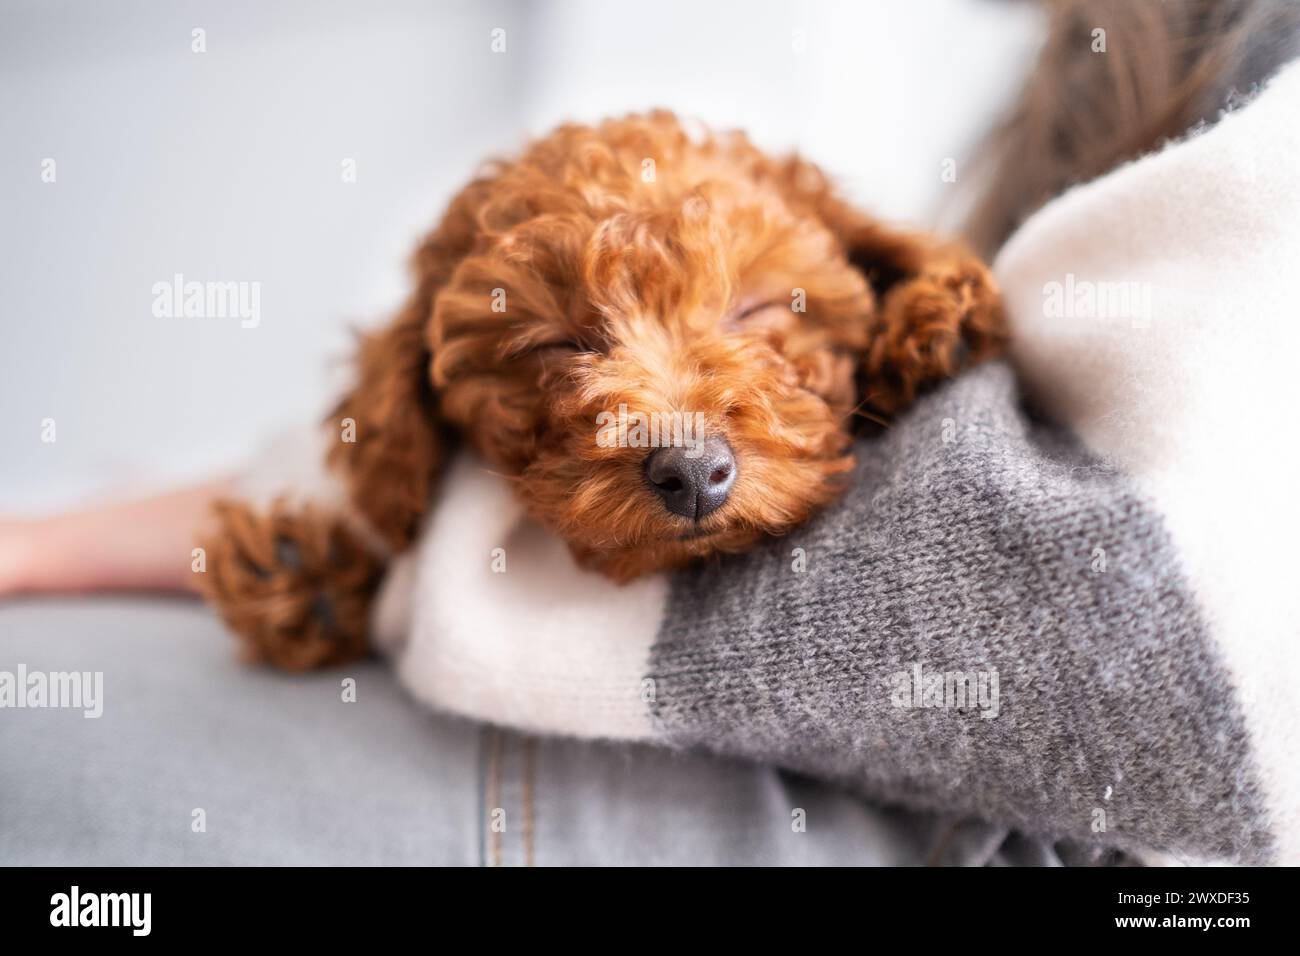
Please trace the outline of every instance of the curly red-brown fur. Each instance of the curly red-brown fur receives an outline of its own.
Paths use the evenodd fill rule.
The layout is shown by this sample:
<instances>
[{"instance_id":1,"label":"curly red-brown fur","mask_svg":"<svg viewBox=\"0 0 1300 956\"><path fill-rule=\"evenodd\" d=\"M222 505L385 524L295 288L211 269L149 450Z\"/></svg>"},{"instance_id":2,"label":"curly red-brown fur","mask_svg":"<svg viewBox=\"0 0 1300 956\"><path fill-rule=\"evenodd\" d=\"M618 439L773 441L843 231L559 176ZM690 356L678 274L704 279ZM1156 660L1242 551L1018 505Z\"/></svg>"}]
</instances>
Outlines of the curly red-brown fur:
<instances>
[{"instance_id":1,"label":"curly red-brown fur","mask_svg":"<svg viewBox=\"0 0 1300 956\"><path fill-rule=\"evenodd\" d=\"M336 446L329 462L346 477L353 509L394 552L412 544L432 494L448 433L464 439L513 482L532 516L567 541L580 561L618 579L682 565L699 556L748 549L762 536L789 532L834 498L843 485L855 421L886 421L907 407L922 390L1001 349L1005 337L999 295L986 267L961 248L888 227L845 204L816 167L797 158L771 159L738 133L691 132L670 113L658 112L591 125L567 125L531 145L517 160L495 164L463 191L415 256L416 291L393 323L361 340L355 384L331 417L355 421L357 441ZM238 631L252 634L260 656L294 664L337 659L333 652L276 651L276 639L294 643L311 624L307 596L266 626L270 591L349 589L362 608L371 588L372 553L354 550L333 570L312 550L312 570L265 578L242 570L251 554L263 565L270 537L285 534L285 516L259 519L227 510L222 574L213 593ZM725 436L735 454L737 475L728 502L689 530L646 489L643 448L603 447L596 440L598 415L623 405L644 412L702 414L708 432ZM294 532L316 541L315 518Z\"/></svg>"}]
</instances>

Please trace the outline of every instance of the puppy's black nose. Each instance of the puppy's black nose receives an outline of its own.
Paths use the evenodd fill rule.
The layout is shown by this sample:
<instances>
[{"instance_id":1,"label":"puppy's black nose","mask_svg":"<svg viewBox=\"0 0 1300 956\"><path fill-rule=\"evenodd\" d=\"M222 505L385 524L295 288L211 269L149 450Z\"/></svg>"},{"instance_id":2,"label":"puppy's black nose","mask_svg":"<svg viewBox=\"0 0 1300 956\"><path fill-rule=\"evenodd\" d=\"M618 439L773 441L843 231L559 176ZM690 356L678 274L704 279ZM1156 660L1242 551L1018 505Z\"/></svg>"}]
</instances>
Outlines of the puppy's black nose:
<instances>
[{"instance_id":1,"label":"puppy's black nose","mask_svg":"<svg viewBox=\"0 0 1300 956\"><path fill-rule=\"evenodd\" d=\"M734 483L737 469L732 450L724 438L713 436L690 446L674 446L655 449L645 460L646 475L654 491L672 513L694 520L700 519L717 509L726 501Z\"/></svg>"}]
</instances>

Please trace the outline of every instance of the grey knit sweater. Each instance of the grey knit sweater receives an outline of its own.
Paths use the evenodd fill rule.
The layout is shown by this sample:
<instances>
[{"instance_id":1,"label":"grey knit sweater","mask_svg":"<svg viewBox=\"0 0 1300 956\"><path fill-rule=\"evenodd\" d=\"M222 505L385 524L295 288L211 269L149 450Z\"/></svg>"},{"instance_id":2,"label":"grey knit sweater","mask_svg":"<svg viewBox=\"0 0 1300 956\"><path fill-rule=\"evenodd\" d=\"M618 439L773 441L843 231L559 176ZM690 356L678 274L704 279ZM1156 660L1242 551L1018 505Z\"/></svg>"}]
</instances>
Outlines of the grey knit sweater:
<instances>
[{"instance_id":1,"label":"grey knit sweater","mask_svg":"<svg viewBox=\"0 0 1300 956\"><path fill-rule=\"evenodd\" d=\"M889 802L997 820L1032 834L1261 860L1270 848L1244 724L1219 655L1201 620L1161 519L1123 476L1098 464L1058 430L1034 423L1020 407L1010 369L999 365L977 370L932 397L882 440L860 444L854 487L842 502L803 531L742 558L674 578L671 605L649 666L656 684L655 717L668 741L766 760L848 785Z\"/></svg>"}]
</instances>

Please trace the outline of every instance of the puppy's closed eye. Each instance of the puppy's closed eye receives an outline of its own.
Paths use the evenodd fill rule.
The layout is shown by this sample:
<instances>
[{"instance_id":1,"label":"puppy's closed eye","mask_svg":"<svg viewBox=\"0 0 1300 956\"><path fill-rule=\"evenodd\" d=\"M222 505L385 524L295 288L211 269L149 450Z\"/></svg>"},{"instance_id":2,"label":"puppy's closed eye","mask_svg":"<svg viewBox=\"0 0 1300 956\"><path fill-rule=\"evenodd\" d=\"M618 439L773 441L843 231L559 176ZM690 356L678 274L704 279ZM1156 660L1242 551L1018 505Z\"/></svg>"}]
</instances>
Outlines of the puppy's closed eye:
<instances>
[{"instance_id":1,"label":"puppy's closed eye","mask_svg":"<svg viewBox=\"0 0 1300 956\"><path fill-rule=\"evenodd\" d=\"M764 300L751 304L742 305L727 318L727 326L733 330L756 331L777 326L791 315L790 302L783 298L779 299Z\"/></svg>"},{"instance_id":2,"label":"puppy's closed eye","mask_svg":"<svg viewBox=\"0 0 1300 956\"><path fill-rule=\"evenodd\" d=\"M570 340L565 340L554 342L542 343L528 350L534 354L553 355L573 354L594 351L588 347L578 342Z\"/></svg>"},{"instance_id":3,"label":"puppy's closed eye","mask_svg":"<svg viewBox=\"0 0 1300 956\"><path fill-rule=\"evenodd\" d=\"M567 339L517 343L502 353L502 359L515 360L533 357L550 358L562 358L572 355L591 352L593 349L575 340Z\"/></svg>"}]
</instances>

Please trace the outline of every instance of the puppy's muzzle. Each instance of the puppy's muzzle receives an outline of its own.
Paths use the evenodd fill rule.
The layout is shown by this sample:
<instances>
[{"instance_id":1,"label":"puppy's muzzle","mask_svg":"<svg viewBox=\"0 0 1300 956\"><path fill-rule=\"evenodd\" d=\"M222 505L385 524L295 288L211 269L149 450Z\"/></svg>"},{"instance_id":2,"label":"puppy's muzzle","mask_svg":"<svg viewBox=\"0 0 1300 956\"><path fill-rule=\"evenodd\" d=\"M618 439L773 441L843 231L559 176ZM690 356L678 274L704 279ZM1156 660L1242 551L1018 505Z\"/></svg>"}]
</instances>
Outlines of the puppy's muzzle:
<instances>
[{"instance_id":1,"label":"puppy's muzzle","mask_svg":"<svg viewBox=\"0 0 1300 956\"><path fill-rule=\"evenodd\" d=\"M711 436L698 445L690 447L673 446L654 449L645 460L646 475L651 488L671 513L697 521L716 510L725 503L734 484L737 470L734 455L726 440L718 436Z\"/></svg>"}]
</instances>

